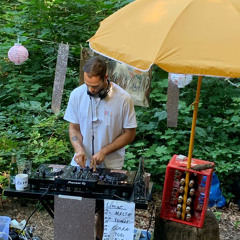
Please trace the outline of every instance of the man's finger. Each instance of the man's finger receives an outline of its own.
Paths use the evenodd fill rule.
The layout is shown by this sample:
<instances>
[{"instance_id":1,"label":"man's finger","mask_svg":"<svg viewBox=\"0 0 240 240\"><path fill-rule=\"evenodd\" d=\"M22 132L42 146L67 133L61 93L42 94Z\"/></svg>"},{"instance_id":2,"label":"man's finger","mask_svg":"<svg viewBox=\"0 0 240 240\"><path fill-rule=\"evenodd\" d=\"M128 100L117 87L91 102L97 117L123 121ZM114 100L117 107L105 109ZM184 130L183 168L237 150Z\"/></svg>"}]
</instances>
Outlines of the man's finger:
<instances>
[{"instance_id":1,"label":"man's finger","mask_svg":"<svg viewBox=\"0 0 240 240\"><path fill-rule=\"evenodd\" d=\"M86 161L87 159L85 155L83 161L84 166L83 167L87 166L86 165Z\"/></svg>"},{"instance_id":2,"label":"man's finger","mask_svg":"<svg viewBox=\"0 0 240 240\"><path fill-rule=\"evenodd\" d=\"M93 166L93 157L90 162L90 168L94 167Z\"/></svg>"},{"instance_id":3,"label":"man's finger","mask_svg":"<svg viewBox=\"0 0 240 240\"><path fill-rule=\"evenodd\" d=\"M76 156L75 156L74 160L80 167L80 162L78 157Z\"/></svg>"},{"instance_id":4,"label":"man's finger","mask_svg":"<svg viewBox=\"0 0 240 240\"><path fill-rule=\"evenodd\" d=\"M91 159L91 163L90 167L93 168L94 173L96 170L96 159L94 158Z\"/></svg>"},{"instance_id":5,"label":"man's finger","mask_svg":"<svg viewBox=\"0 0 240 240\"><path fill-rule=\"evenodd\" d=\"M86 162L84 157L80 157L80 162L79 160L80 164L79 164L81 168L84 168L85 166L85 162Z\"/></svg>"}]
</instances>

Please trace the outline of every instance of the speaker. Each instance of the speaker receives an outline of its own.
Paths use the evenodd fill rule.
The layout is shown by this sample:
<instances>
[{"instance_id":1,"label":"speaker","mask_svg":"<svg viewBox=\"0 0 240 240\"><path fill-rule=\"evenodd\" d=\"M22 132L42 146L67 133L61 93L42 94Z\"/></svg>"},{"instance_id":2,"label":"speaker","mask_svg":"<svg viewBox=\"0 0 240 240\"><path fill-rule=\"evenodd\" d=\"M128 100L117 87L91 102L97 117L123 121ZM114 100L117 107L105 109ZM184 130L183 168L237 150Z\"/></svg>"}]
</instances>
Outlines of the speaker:
<instances>
[{"instance_id":1,"label":"speaker","mask_svg":"<svg viewBox=\"0 0 240 240\"><path fill-rule=\"evenodd\" d=\"M110 81L108 79L107 82L108 84L107 89L103 89L99 91L98 95L101 100L105 98L108 94L110 85ZM87 88L87 94L92 97L96 96L94 95L93 95Z\"/></svg>"}]
</instances>

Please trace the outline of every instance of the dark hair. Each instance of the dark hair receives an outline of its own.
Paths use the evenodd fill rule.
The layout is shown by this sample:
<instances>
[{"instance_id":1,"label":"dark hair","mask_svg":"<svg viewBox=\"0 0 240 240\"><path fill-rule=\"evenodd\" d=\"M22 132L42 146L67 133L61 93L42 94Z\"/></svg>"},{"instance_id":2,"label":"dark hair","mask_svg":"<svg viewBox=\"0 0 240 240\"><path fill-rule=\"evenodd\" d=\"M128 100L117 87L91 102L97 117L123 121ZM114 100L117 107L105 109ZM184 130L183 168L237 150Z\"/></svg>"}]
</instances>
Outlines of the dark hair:
<instances>
[{"instance_id":1,"label":"dark hair","mask_svg":"<svg viewBox=\"0 0 240 240\"><path fill-rule=\"evenodd\" d=\"M86 63L83 68L83 71L87 73L88 77L99 76L100 76L101 79L105 79L104 78L106 74L106 64L103 58L102 58L98 56L93 56L95 57L90 58Z\"/></svg>"}]
</instances>

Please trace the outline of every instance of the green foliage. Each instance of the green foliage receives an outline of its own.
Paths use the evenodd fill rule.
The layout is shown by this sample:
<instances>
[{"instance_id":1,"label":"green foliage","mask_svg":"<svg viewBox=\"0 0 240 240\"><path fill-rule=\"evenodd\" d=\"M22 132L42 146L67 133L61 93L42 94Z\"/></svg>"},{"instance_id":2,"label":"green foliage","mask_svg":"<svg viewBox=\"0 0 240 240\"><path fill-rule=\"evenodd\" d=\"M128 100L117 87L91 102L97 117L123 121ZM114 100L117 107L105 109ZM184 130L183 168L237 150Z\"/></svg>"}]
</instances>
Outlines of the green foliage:
<instances>
[{"instance_id":1,"label":"green foliage","mask_svg":"<svg viewBox=\"0 0 240 240\"><path fill-rule=\"evenodd\" d=\"M0 159L1 171L8 171L12 151L16 153L18 158L32 160L35 166L46 162L68 164L72 156L73 149L68 138L68 125L63 119L63 113L67 103L70 91L78 85L80 52L81 46L87 46L87 40L94 34L102 20L118 9L132 1L130 0L119 1L115 0L108 1L98 0L74 0L70 1L56 0L9 0L0 2L0 145ZM130 169L137 169L139 156L145 157L145 167L160 188L163 184L166 167L173 154L179 154L188 155L188 150L191 130L192 116L191 104L194 102L197 82L195 77L191 84L180 90L178 121L178 128L168 128L166 124L167 120L166 103L167 98L168 74L154 66L150 98L150 108L136 107L136 111L138 123L137 135L133 144L127 146L125 168ZM235 176L239 175L240 145L239 133L240 123L240 89L231 85L222 79L204 77L201 91L198 118L196 130L193 157L212 161L216 164L215 168L224 190L224 194L227 198L231 198L230 186ZM69 43L70 47L68 66L62 101L62 110L58 115L54 115L50 108L58 46L60 42ZM17 35L21 36L19 41L29 50L29 59L18 67L7 59L7 52L17 39ZM1 175L0 183L5 183L6 177ZM235 84L239 83L238 79L232 79Z\"/></svg>"},{"instance_id":2,"label":"green foliage","mask_svg":"<svg viewBox=\"0 0 240 240\"><path fill-rule=\"evenodd\" d=\"M0 172L0 195L1 193L2 188L3 188L8 185L8 181L9 183L8 179L4 173Z\"/></svg>"},{"instance_id":3,"label":"green foliage","mask_svg":"<svg viewBox=\"0 0 240 240\"><path fill-rule=\"evenodd\" d=\"M235 221L234 226L235 229L238 229L240 225L240 220L236 220L238 221Z\"/></svg>"},{"instance_id":4,"label":"green foliage","mask_svg":"<svg viewBox=\"0 0 240 240\"><path fill-rule=\"evenodd\" d=\"M139 156L145 156L146 170L152 174L154 180L162 185L164 180L164 175L166 167L169 161L174 154L182 154L187 156L189 146L193 112L191 106L195 99L197 79L195 77L192 83L180 91L179 103L178 122L177 128L168 128L166 125L167 114L166 113L166 97L168 81L166 73L161 70L156 68L153 72L152 89L150 97L151 105L149 109L143 108L136 108L138 122L137 137L134 143L126 150L131 153L126 155L127 160L125 163L125 168L136 168ZM215 170L221 182L227 200L230 200L233 196L229 191L232 183L235 176L239 175L240 169L239 163L240 157L240 140L239 135L240 123L239 119L240 115L240 108L239 104L240 98L240 89L233 86L219 78L210 78L204 77L203 79L195 137L193 156L194 158L207 160L215 163Z\"/></svg>"},{"instance_id":5,"label":"green foliage","mask_svg":"<svg viewBox=\"0 0 240 240\"><path fill-rule=\"evenodd\" d=\"M1 26L0 31L0 160L1 170L8 171L12 152L17 154L18 159L25 159L32 160L34 168L41 163L57 163L68 164L72 157L73 150L68 137L68 124L63 119L63 112L66 107L70 92L74 88L78 85L80 52L81 46L87 46L87 40L94 34L98 27L100 22L114 11L122 7L132 1L126 0L122 1L80 0L67 1L59 0L9 0L0 2L0 22ZM62 101L62 112L55 116L50 109L58 47L59 42L69 43L70 47L67 76L66 77ZM19 36L19 41L29 50L29 59L21 65L17 66L10 62L7 57L7 52L17 40L17 36ZM0 183L4 183L5 176L0 178Z\"/></svg>"},{"instance_id":6,"label":"green foliage","mask_svg":"<svg viewBox=\"0 0 240 240\"><path fill-rule=\"evenodd\" d=\"M0 154L1 158L0 160L1 166L8 167L11 157L11 153L15 152L18 158L24 160L32 160L34 165L46 162L54 162L56 163L60 161L67 163L69 160L69 155L71 151L71 147L68 138L68 127L66 122L62 120L63 114L61 111L58 115L53 115L49 109L49 104L42 106L40 102L33 101L29 102L22 102L18 104L14 104L4 108L3 109L0 116L1 120L0 145Z\"/></svg>"},{"instance_id":7,"label":"green foliage","mask_svg":"<svg viewBox=\"0 0 240 240\"><path fill-rule=\"evenodd\" d=\"M213 212L217 220L220 222L221 220L222 213L218 211L214 211L216 212Z\"/></svg>"}]
</instances>

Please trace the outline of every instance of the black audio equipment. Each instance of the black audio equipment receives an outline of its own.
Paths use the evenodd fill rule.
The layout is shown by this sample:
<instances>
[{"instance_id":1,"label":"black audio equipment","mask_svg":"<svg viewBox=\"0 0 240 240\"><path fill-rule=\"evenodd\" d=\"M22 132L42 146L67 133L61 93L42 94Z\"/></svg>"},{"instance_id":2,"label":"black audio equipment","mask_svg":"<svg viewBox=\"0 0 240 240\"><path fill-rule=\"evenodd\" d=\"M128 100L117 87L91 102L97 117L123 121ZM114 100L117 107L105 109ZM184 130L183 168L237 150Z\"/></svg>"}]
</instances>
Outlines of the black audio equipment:
<instances>
[{"instance_id":1,"label":"black audio equipment","mask_svg":"<svg viewBox=\"0 0 240 240\"><path fill-rule=\"evenodd\" d=\"M83 194L89 197L93 197L101 195L110 198L115 196L124 197L128 197L132 194L133 190L136 171L118 170L103 168L99 168L94 172L89 167L83 168L68 165L46 164L41 164L29 177L29 184L31 189L47 189L51 183L50 191L58 191L60 195L62 193L71 195L71 193L79 194L79 195Z\"/></svg>"}]
</instances>

